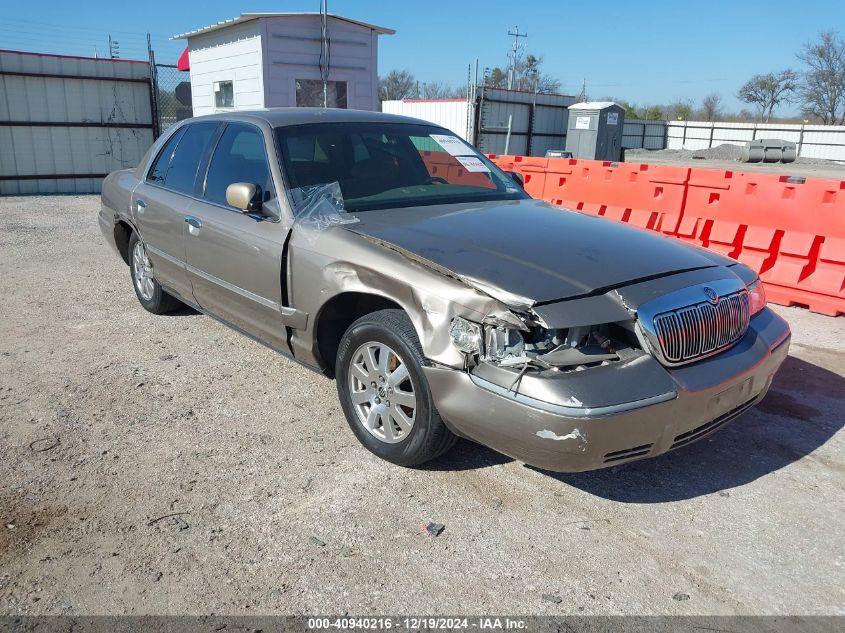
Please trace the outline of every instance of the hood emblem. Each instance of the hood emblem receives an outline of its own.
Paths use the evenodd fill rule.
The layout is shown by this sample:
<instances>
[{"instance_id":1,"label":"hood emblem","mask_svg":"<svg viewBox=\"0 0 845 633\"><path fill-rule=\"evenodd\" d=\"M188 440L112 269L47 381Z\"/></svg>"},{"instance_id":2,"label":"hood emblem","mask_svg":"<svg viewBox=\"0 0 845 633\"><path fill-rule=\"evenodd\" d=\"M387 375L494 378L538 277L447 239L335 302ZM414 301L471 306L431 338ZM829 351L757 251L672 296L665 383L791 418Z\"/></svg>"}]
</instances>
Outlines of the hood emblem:
<instances>
[{"instance_id":1,"label":"hood emblem","mask_svg":"<svg viewBox=\"0 0 845 633\"><path fill-rule=\"evenodd\" d=\"M703 291L713 305L718 304L719 300L719 295L710 287L704 285Z\"/></svg>"}]
</instances>

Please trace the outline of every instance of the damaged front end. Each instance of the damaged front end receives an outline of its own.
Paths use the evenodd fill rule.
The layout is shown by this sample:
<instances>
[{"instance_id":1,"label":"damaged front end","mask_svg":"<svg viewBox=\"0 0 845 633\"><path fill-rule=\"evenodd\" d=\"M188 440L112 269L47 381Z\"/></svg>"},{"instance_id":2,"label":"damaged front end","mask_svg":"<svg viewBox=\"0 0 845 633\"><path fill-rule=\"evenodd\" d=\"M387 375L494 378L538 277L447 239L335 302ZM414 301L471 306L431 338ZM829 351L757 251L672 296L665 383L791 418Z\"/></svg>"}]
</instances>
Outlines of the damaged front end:
<instances>
[{"instance_id":1,"label":"damaged front end","mask_svg":"<svg viewBox=\"0 0 845 633\"><path fill-rule=\"evenodd\" d=\"M619 321L581 325L577 320L563 326L557 323L550 326L537 312L529 308L524 313L510 312L487 316L479 324L459 316L452 320L449 331L453 344L466 355L466 370L475 376L496 377L499 386L516 395L520 390L520 384L527 375L554 379L576 372L584 372L597 368L629 363L646 355L638 338L634 313L623 310L617 314L628 317ZM576 394L570 393L564 399L568 402L583 402Z\"/></svg>"},{"instance_id":2,"label":"damaged front end","mask_svg":"<svg viewBox=\"0 0 845 633\"><path fill-rule=\"evenodd\" d=\"M773 375L787 354L789 331L784 321L768 310L758 310L746 334L722 352L685 366L669 366L660 360L638 319L641 312L675 292L687 293L692 285L715 275L712 271L689 271L569 300L515 307L503 318L499 315L474 322L459 316L452 319L449 330L452 342L466 357L463 372L431 367L425 371L439 411L456 432L529 464L557 471L583 471L661 454L709 434L750 408L766 394ZM722 272L723 280L707 281L713 287L743 285L731 272Z\"/></svg>"},{"instance_id":3,"label":"damaged front end","mask_svg":"<svg viewBox=\"0 0 845 633\"><path fill-rule=\"evenodd\" d=\"M501 318L486 320L480 325L457 316L450 325L450 335L453 341L468 357L468 366L472 367L484 362L507 368L519 368L523 373L529 369L563 371L579 371L637 357L641 352L634 330L633 321L556 329L549 329L538 323L514 317L513 322L503 323Z\"/></svg>"}]
</instances>

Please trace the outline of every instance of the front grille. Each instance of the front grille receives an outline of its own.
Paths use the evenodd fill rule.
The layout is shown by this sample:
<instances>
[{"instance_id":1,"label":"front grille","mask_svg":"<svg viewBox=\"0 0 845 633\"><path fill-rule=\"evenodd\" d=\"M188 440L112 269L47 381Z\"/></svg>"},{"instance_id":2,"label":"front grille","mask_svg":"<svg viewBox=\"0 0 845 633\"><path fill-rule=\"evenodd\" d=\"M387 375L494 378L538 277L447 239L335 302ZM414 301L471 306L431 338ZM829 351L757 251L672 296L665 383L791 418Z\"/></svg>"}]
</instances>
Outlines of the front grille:
<instances>
[{"instance_id":1,"label":"front grille","mask_svg":"<svg viewBox=\"0 0 845 633\"><path fill-rule=\"evenodd\" d=\"M746 332L750 318L748 292L744 290L722 297L715 305L708 301L661 313L654 317L654 325L661 351L667 362L675 364L687 362L709 355L726 347L740 339Z\"/></svg>"}]
</instances>

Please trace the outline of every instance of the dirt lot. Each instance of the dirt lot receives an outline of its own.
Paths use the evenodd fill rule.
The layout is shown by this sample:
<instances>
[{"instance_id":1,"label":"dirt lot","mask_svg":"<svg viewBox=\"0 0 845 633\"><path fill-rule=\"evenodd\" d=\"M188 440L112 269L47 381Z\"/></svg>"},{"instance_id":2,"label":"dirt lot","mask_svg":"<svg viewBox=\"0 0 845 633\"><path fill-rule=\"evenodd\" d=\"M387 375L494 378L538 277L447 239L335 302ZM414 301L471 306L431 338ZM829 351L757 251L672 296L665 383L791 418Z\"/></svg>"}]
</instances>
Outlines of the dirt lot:
<instances>
[{"instance_id":1,"label":"dirt lot","mask_svg":"<svg viewBox=\"0 0 845 633\"><path fill-rule=\"evenodd\" d=\"M845 322L794 309L777 309L793 325L792 353L763 404L710 439L654 460L587 474L557 475L532 469L468 442L425 470L405 470L377 460L356 443L337 404L333 383L194 312L159 318L142 310L133 294L127 269L105 245L96 224L97 197L0 198L0 614L392 613L845 614L844 502ZM437 539L420 534L420 524L432 520L447 526Z\"/></svg>"}]
</instances>

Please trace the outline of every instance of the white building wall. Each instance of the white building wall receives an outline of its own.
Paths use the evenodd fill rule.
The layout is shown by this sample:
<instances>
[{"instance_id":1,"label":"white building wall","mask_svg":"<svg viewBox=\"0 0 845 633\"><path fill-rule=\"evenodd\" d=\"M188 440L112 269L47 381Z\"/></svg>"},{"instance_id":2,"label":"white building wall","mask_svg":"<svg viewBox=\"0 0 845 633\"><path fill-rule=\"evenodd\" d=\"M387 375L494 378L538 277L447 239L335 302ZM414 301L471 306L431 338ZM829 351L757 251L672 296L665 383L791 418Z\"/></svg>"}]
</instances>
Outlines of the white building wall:
<instances>
[{"instance_id":1,"label":"white building wall","mask_svg":"<svg viewBox=\"0 0 845 633\"><path fill-rule=\"evenodd\" d=\"M321 29L319 16L312 15L263 17L263 42L264 74L267 107L291 107L296 105L296 79L320 80ZM329 81L347 81L347 108L352 109L377 110L377 32L369 28L330 17L327 25L331 48Z\"/></svg>"},{"instance_id":2,"label":"white building wall","mask_svg":"<svg viewBox=\"0 0 845 633\"><path fill-rule=\"evenodd\" d=\"M447 99L443 100L394 100L382 102L382 112L401 115L421 119L444 127L460 137L471 142L467 135L467 126L469 102L465 99Z\"/></svg>"},{"instance_id":3,"label":"white building wall","mask_svg":"<svg viewBox=\"0 0 845 633\"><path fill-rule=\"evenodd\" d=\"M256 19L219 30L194 36L189 39L193 116L205 115L227 110L215 107L213 82L233 80L234 110L265 108L264 89L264 74L262 68L262 54L261 21Z\"/></svg>"}]
</instances>

